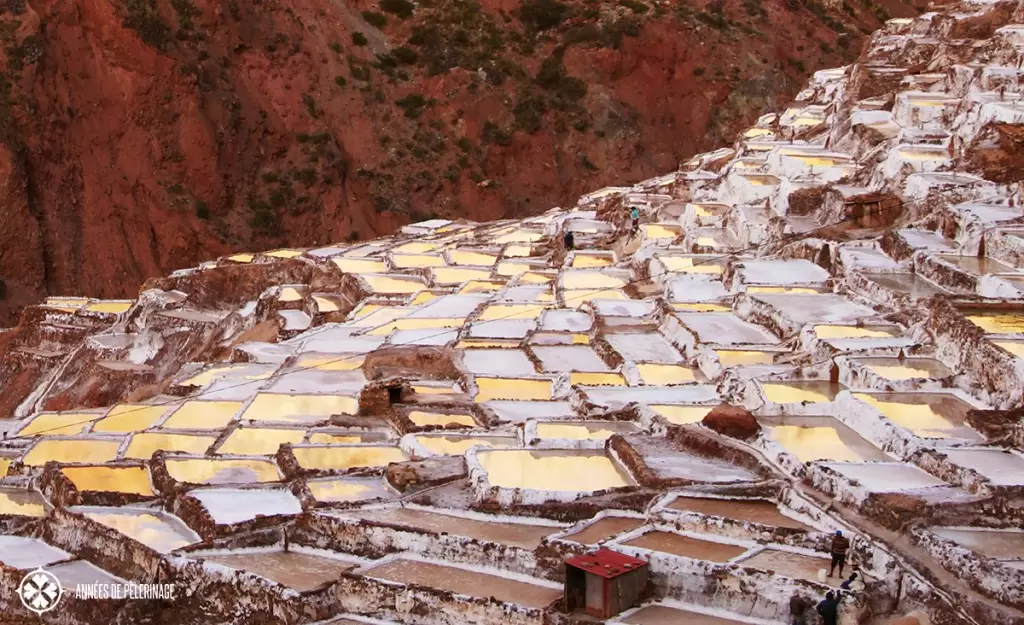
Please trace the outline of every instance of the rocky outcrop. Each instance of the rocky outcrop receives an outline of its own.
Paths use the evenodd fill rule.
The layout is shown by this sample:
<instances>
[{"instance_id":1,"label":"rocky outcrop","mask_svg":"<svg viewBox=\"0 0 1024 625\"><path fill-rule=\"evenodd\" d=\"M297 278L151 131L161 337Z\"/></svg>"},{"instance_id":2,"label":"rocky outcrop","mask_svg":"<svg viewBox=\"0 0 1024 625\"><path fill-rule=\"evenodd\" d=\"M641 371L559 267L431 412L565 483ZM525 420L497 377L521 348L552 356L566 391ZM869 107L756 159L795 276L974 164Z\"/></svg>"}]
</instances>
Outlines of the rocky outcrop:
<instances>
[{"instance_id":1,"label":"rocky outcrop","mask_svg":"<svg viewBox=\"0 0 1024 625\"><path fill-rule=\"evenodd\" d=\"M701 424L723 435L744 440L751 440L762 428L756 418L747 410L740 406L734 406L727 404L721 404L710 411L703 419Z\"/></svg>"}]
</instances>

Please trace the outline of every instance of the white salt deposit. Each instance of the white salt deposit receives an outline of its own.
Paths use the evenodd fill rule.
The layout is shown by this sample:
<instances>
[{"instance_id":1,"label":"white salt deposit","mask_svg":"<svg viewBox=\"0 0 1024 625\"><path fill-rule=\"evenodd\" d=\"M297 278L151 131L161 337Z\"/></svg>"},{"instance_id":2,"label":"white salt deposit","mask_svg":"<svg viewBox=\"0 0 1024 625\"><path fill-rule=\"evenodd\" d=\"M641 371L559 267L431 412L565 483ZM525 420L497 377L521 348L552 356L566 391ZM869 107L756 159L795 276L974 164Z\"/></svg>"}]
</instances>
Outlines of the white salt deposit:
<instances>
[{"instance_id":1,"label":"white salt deposit","mask_svg":"<svg viewBox=\"0 0 1024 625\"><path fill-rule=\"evenodd\" d=\"M254 519L258 516L285 515L294 515L302 512L302 507L298 499L289 490L268 490L256 489L250 490L222 488L192 490L189 494L200 502L218 525L230 525Z\"/></svg>"},{"instance_id":2,"label":"white salt deposit","mask_svg":"<svg viewBox=\"0 0 1024 625\"><path fill-rule=\"evenodd\" d=\"M71 554L49 545L38 539L16 536L0 535L0 562L9 567L22 570L29 570L71 558Z\"/></svg>"},{"instance_id":3,"label":"white salt deposit","mask_svg":"<svg viewBox=\"0 0 1024 625\"><path fill-rule=\"evenodd\" d=\"M858 482L870 492L897 492L939 486L947 486L945 482L912 465L903 463L822 463L827 467L834 470L848 478Z\"/></svg>"}]
</instances>

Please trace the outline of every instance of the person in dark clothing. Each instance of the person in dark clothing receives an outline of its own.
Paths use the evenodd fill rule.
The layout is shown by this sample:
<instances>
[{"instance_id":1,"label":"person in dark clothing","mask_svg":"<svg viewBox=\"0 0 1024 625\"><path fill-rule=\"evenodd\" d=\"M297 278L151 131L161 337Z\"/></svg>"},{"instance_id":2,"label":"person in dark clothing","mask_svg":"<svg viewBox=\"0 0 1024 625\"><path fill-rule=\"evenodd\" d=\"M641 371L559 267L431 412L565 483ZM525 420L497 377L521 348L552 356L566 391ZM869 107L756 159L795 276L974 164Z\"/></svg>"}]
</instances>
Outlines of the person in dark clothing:
<instances>
[{"instance_id":1,"label":"person in dark clothing","mask_svg":"<svg viewBox=\"0 0 1024 625\"><path fill-rule=\"evenodd\" d=\"M805 598L799 595L794 595L790 600L789 605L791 620L791 625L808 625L807 613L812 604Z\"/></svg>"},{"instance_id":2,"label":"person in dark clothing","mask_svg":"<svg viewBox=\"0 0 1024 625\"><path fill-rule=\"evenodd\" d=\"M564 235L563 240L564 245L567 250L574 250L574 235L571 230L567 230Z\"/></svg>"},{"instance_id":3,"label":"person in dark clothing","mask_svg":"<svg viewBox=\"0 0 1024 625\"><path fill-rule=\"evenodd\" d=\"M633 207L630 212L631 220L632 224L631 229L631 234L636 234L639 229L639 211L637 207Z\"/></svg>"},{"instance_id":4,"label":"person in dark clothing","mask_svg":"<svg viewBox=\"0 0 1024 625\"><path fill-rule=\"evenodd\" d=\"M839 587L843 590L850 590L852 583L856 580L858 576L856 572L853 572L850 577L843 582Z\"/></svg>"},{"instance_id":5,"label":"person in dark clothing","mask_svg":"<svg viewBox=\"0 0 1024 625\"><path fill-rule=\"evenodd\" d=\"M835 593L832 591L828 591L825 596L825 599L818 604L816 610L823 620L823 625L837 625L838 617L838 611L839 603L842 597L842 592Z\"/></svg>"},{"instance_id":6,"label":"person in dark clothing","mask_svg":"<svg viewBox=\"0 0 1024 625\"><path fill-rule=\"evenodd\" d=\"M847 554L850 544L849 540L844 536L841 531L836 531L831 544L830 553L832 558L829 573L830 578L838 565L839 575L842 578Z\"/></svg>"}]
</instances>

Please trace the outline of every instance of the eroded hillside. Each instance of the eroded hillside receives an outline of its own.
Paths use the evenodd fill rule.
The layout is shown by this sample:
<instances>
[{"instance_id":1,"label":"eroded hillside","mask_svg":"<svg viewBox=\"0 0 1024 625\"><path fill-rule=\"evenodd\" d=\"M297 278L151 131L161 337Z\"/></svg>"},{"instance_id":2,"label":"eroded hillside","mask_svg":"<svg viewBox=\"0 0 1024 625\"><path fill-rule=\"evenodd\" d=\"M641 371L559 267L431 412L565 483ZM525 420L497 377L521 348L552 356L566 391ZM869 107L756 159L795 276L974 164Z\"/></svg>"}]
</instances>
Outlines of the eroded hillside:
<instances>
[{"instance_id":1,"label":"eroded hillside","mask_svg":"<svg viewBox=\"0 0 1024 625\"><path fill-rule=\"evenodd\" d=\"M855 0L829 7L814 0L757 0L680 3L602 0L568 4L553 0L505 0L361 1L127 0L70 2L9 0L0 9L0 37L3 41L0 173L0 281L0 324L13 322L18 310L49 292L111 297L131 295L141 280L230 251L282 244L308 245L374 236L431 215L483 219L529 214L611 181L637 180L675 167L682 158L720 143L763 111L789 99L809 71L850 61L881 18L917 13L906 2Z\"/></svg>"}]
</instances>

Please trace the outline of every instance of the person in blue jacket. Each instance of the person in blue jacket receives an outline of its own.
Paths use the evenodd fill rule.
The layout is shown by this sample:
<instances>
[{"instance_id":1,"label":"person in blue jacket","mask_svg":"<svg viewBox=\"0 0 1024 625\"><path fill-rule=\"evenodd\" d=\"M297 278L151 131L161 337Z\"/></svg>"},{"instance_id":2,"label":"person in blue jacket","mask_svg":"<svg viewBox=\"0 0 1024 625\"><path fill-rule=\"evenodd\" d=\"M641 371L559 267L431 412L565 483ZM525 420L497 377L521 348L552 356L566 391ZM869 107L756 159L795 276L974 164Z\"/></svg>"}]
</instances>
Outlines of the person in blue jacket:
<instances>
[{"instance_id":1,"label":"person in blue jacket","mask_svg":"<svg viewBox=\"0 0 1024 625\"><path fill-rule=\"evenodd\" d=\"M823 625L837 625L838 617L838 608L842 595L841 591L834 592L829 590L825 595L825 599L818 604L816 610L823 620Z\"/></svg>"}]
</instances>

